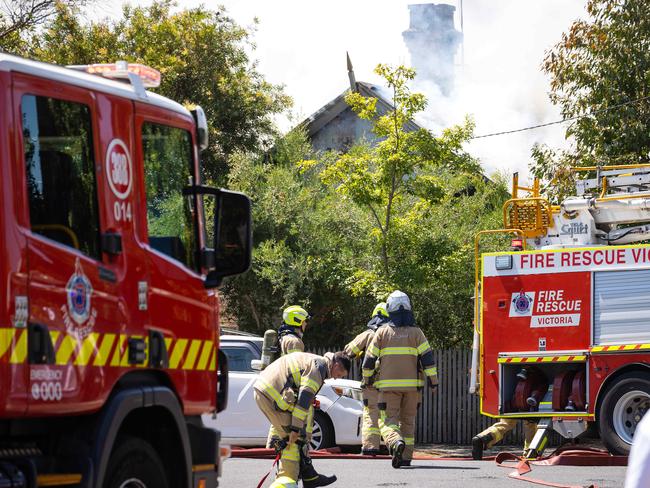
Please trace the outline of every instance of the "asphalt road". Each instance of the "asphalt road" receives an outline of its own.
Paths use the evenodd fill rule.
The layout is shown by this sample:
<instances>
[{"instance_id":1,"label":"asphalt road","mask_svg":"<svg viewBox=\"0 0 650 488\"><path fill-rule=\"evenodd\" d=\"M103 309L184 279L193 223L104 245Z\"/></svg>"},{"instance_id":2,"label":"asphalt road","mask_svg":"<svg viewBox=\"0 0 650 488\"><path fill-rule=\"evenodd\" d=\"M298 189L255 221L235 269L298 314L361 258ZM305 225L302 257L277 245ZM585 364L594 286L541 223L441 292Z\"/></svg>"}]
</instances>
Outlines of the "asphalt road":
<instances>
[{"instance_id":1,"label":"asphalt road","mask_svg":"<svg viewBox=\"0 0 650 488\"><path fill-rule=\"evenodd\" d=\"M494 487L499 488L522 488L538 486L518 480L507 478L514 469L499 467L492 461L458 461L440 460L414 461L413 466L396 470L391 467L389 460L314 459L314 464L318 471L326 475L337 474L338 480L332 488L367 488L384 487L415 488L435 486L454 488ZM579 486L595 485L599 488L622 488L624 481L626 468L619 467L534 466L532 472L527 477L563 484ZM272 460L264 459L235 459L226 460L220 482L220 488L255 488L261 478L271 468ZM273 473L267 480L263 487L268 487L273 477Z\"/></svg>"}]
</instances>

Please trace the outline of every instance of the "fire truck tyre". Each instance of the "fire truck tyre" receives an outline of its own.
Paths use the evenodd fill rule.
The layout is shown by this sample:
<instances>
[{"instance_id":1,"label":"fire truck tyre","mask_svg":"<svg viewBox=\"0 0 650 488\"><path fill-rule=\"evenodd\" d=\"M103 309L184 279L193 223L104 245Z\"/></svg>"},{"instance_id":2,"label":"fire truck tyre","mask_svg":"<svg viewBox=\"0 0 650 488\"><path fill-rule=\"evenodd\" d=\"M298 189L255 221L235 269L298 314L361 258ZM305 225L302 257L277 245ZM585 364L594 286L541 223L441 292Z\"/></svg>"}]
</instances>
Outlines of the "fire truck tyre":
<instances>
[{"instance_id":1,"label":"fire truck tyre","mask_svg":"<svg viewBox=\"0 0 650 488\"><path fill-rule=\"evenodd\" d=\"M107 469L105 488L169 488L164 465L157 453L149 443L141 439L130 437L121 441L112 454Z\"/></svg>"},{"instance_id":2,"label":"fire truck tyre","mask_svg":"<svg viewBox=\"0 0 650 488\"><path fill-rule=\"evenodd\" d=\"M599 418L599 428L601 437L605 445L611 453L621 455L629 455L635 430L642 417L650 407L650 376L642 373L625 373L614 384L610 386L605 395L601 406Z\"/></svg>"},{"instance_id":3,"label":"fire truck tyre","mask_svg":"<svg viewBox=\"0 0 650 488\"><path fill-rule=\"evenodd\" d=\"M334 430L331 422L327 415L317 410L314 414L314 422L311 442L310 443L311 448L314 450L329 448L334 446Z\"/></svg>"}]
</instances>

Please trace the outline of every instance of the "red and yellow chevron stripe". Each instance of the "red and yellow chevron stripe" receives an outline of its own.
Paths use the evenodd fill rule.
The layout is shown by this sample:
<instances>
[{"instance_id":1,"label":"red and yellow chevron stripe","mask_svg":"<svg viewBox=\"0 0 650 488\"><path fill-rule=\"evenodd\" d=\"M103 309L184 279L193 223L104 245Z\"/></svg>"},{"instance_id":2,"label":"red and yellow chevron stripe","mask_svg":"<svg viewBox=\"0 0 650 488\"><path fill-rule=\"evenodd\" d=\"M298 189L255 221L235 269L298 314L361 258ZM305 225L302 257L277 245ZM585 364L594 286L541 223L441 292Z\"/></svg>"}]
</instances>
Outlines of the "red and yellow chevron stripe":
<instances>
[{"instance_id":1,"label":"red and yellow chevron stripe","mask_svg":"<svg viewBox=\"0 0 650 488\"><path fill-rule=\"evenodd\" d=\"M562 362L586 362L587 356L585 355L563 355L559 356L538 356L516 357L504 357L498 358L498 363L503 363L507 364L512 363L539 363Z\"/></svg>"},{"instance_id":2,"label":"red and yellow chevron stripe","mask_svg":"<svg viewBox=\"0 0 650 488\"><path fill-rule=\"evenodd\" d=\"M593 353L622 352L650 351L650 344L628 344L626 345L621 345L599 346L593 346L590 351Z\"/></svg>"},{"instance_id":3,"label":"red and yellow chevron stripe","mask_svg":"<svg viewBox=\"0 0 650 488\"><path fill-rule=\"evenodd\" d=\"M137 337L122 334L102 333L91 333L81 341L74 336L53 330L50 334L55 352L55 364L62 366L68 365L106 367L135 367L128 362L128 339ZM165 341L169 358L169 369L204 371L216 371L216 349L214 341L195 339L166 337ZM28 334L26 329L0 328L0 360L14 364L21 364L27 362L27 338ZM144 363L136 367L145 367L148 363L148 356ZM145 342L148 346L148 338L144 337Z\"/></svg>"}]
</instances>

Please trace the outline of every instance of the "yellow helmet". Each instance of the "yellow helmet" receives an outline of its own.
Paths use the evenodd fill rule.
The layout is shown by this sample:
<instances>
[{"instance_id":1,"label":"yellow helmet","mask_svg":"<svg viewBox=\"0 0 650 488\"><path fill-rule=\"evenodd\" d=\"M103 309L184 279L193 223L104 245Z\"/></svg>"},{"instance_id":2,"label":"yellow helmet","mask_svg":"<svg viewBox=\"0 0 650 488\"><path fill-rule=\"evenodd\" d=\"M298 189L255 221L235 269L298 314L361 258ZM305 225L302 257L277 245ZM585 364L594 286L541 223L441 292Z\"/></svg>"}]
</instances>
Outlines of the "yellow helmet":
<instances>
[{"instance_id":1,"label":"yellow helmet","mask_svg":"<svg viewBox=\"0 0 650 488\"><path fill-rule=\"evenodd\" d=\"M385 317L389 316L387 311L386 308L386 304L385 302L381 302L377 304L372 313L371 318L377 316L375 315L380 315Z\"/></svg>"},{"instance_id":2,"label":"yellow helmet","mask_svg":"<svg viewBox=\"0 0 650 488\"><path fill-rule=\"evenodd\" d=\"M303 308L297 305L293 305L288 307L284 309L283 314L283 320L285 324L293 326L298 327L302 326L305 321L311 318L307 311Z\"/></svg>"}]
</instances>

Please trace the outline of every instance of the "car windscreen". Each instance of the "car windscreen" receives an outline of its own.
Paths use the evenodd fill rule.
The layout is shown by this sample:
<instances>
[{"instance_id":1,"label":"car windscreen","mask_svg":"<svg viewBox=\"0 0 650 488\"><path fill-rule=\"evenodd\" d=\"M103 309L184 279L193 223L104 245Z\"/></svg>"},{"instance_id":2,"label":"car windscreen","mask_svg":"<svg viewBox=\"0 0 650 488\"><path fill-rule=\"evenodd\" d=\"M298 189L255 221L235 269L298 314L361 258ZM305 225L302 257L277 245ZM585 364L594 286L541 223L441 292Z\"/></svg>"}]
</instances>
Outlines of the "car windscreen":
<instances>
[{"instance_id":1,"label":"car windscreen","mask_svg":"<svg viewBox=\"0 0 650 488\"><path fill-rule=\"evenodd\" d=\"M228 359L228 363L229 371L244 372L255 372L251 367L251 360L255 359L259 359L259 355L252 347L244 345L226 344L222 343L220 347L224 352Z\"/></svg>"}]
</instances>

